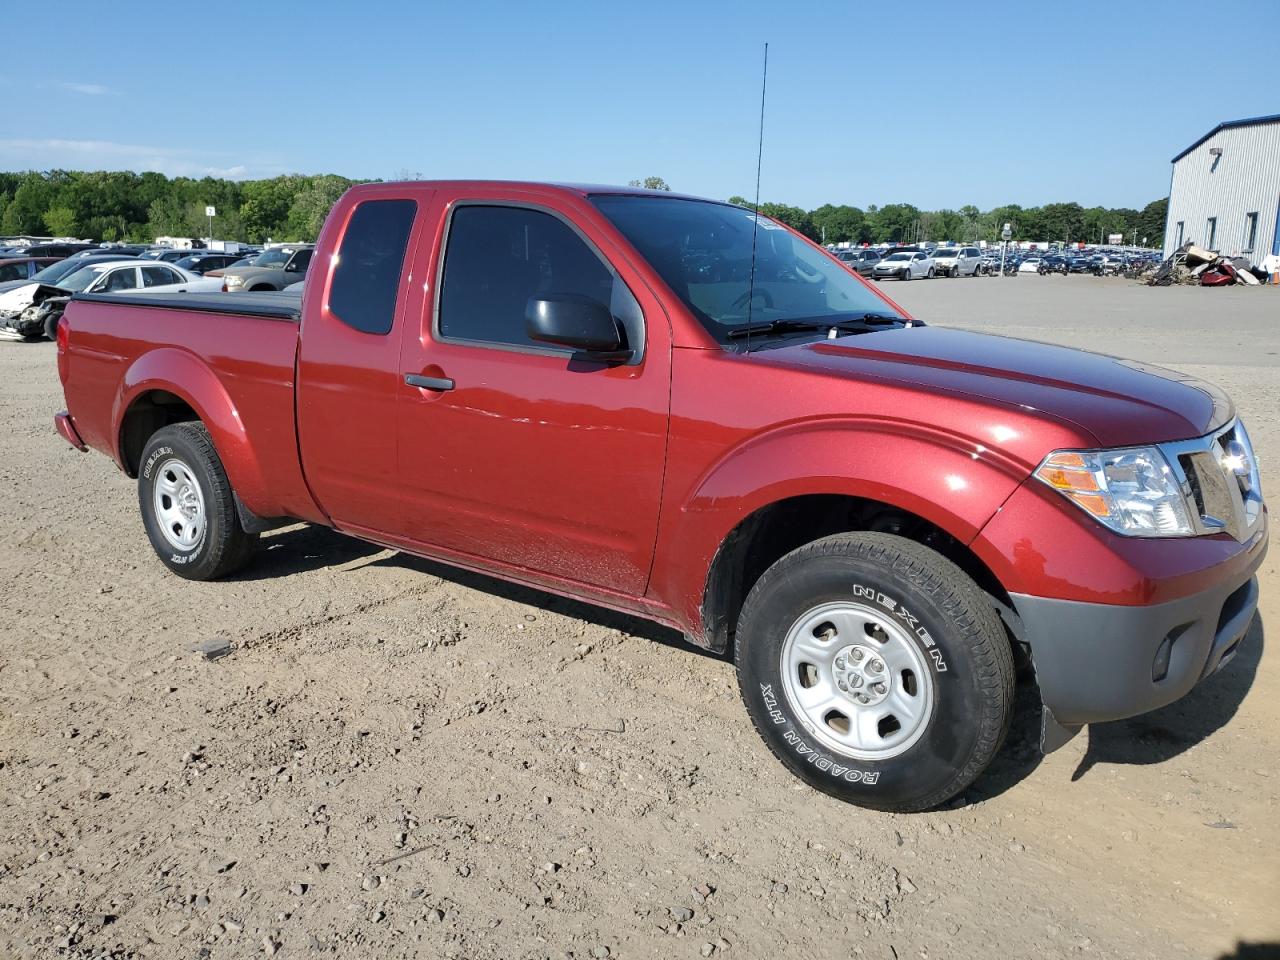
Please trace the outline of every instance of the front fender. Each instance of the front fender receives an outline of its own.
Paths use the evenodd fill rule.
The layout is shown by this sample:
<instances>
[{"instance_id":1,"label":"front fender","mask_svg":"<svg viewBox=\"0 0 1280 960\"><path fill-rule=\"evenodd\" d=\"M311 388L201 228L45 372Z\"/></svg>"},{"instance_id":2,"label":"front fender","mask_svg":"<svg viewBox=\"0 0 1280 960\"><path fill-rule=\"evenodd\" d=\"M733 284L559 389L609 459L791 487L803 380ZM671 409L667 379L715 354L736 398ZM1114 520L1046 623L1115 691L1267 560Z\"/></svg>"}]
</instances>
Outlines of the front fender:
<instances>
[{"instance_id":1,"label":"front fender","mask_svg":"<svg viewBox=\"0 0 1280 960\"><path fill-rule=\"evenodd\" d=\"M1027 465L977 444L969 438L902 421L889 424L879 421L842 418L782 427L749 439L725 454L697 483L691 493L668 514L655 563L653 596L670 604L699 633L706 578L716 552L738 525L758 510L784 500L805 495L841 495L877 501L923 518L968 545L1027 475Z\"/></svg>"},{"instance_id":2,"label":"front fender","mask_svg":"<svg viewBox=\"0 0 1280 960\"><path fill-rule=\"evenodd\" d=\"M112 455L122 470L132 477L125 460L122 434L126 415L138 398L153 390L162 390L179 397L192 407L208 430L232 486L244 504L252 510L271 516L272 512L266 479L259 460L250 443L239 411L224 386L210 367L192 353L171 346L151 351L138 358L127 370L118 387L112 406L113 444Z\"/></svg>"}]
</instances>

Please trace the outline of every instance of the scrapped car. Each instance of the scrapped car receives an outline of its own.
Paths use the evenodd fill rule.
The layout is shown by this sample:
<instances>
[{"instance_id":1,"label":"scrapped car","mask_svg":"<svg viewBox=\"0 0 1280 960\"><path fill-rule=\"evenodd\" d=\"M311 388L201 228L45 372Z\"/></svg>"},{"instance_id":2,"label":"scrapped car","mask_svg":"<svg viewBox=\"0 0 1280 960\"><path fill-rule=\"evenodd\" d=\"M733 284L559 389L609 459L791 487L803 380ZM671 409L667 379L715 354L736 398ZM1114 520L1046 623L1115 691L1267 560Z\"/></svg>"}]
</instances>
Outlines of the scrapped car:
<instances>
[{"instance_id":1,"label":"scrapped car","mask_svg":"<svg viewBox=\"0 0 1280 960\"><path fill-rule=\"evenodd\" d=\"M864 276L871 276L875 265L881 258L881 252L874 249L867 248L863 249L843 250L837 251L837 258L850 269Z\"/></svg>"},{"instance_id":2,"label":"scrapped car","mask_svg":"<svg viewBox=\"0 0 1280 960\"><path fill-rule=\"evenodd\" d=\"M43 283L33 284L30 289L0 295L0 339L19 340L54 339L57 324L70 297L77 292L107 294L138 290L165 292L211 291L220 289L220 281L204 279L170 264L134 259L89 261L61 278L56 286ZM29 295L25 305L21 302L25 293Z\"/></svg>"},{"instance_id":3,"label":"scrapped car","mask_svg":"<svg viewBox=\"0 0 1280 960\"><path fill-rule=\"evenodd\" d=\"M241 254L208 253L202 251L198 251L173 261L176 267L203 276L214 270L222 270L244 259Z\"/></svg>"},{"instance_id":4,"label":"scrapped car","mask_svg":"<svg viewBox=\"0 0 1280 960\"><path fill-rule=\"evenodd\" d=\"M1020 274L1034 273L1039 274L1042 260L1039 256L1033 256L1022 259L1017 266L1016 272Z\"/></svg>"},{"instance_id":5,"label":"scrapped car","mask_svg":"<svg viewBox=\"0 0 1280 960\"><path fill-rule=\"evenodd\" d=\"M909 280L920 278L930 278L934 276L934 261L926 252L919 250L891 250L885 257L874 264L870 276L876 280L890 278Z\"/></svg>"},{"instance_id":6,"label":"scrapped car","mask_svg":"<svg viewBox=\"0 0 1280 960\"><path fill-rule=\"evenodd\" d=\"M299 521L331 527L380 545L656 621L678 630L694 645L732 657L747 713L770 751L801 780L841 799L881 810L914 811L941 805L965 790L995 757L1013 716L1016 653L1035 669L1042 749L1056 749L1085 724L1146 713L1184 696L1241 650L1254 617L1269 525L1249 436L1228 397L1214 386L1157 367L1071 349L927 325L786 225L734 205L665 193L530 183L420 181L355 185L329 212L301 298L277 293L75 295L58 327L57 365L67 404L53 426L71 446L105 452L136 485L142 528L163 568L195 582L229 576L250 561L259 532ZM555 665L521 650L518 675L554 694ZM191 590L188 603L212 610L242 589Z\"/></svg>"},{"instance_id":7,"label":"scrapped car","mask_svg":"<svg viewBox=\"0 0 1280 960\"><path fill-rule=\"evenodd\" d=\"M259 292L283 289L287 286L305 278L314 250L311 246L289 246L265 251L254 258L251 264L226 268L217 272L223 279L222 289L227 292Z\"/></svg>"}]
</instances>

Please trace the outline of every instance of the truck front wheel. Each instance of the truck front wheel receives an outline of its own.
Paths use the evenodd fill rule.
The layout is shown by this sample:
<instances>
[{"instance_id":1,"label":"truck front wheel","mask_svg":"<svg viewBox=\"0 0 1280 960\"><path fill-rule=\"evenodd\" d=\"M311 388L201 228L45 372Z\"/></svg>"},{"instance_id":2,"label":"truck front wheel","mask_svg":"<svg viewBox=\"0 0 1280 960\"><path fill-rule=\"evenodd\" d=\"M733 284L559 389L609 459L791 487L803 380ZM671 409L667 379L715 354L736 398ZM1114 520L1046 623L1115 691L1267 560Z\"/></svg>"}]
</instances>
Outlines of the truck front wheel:
<instances>
[{"instance_id":1,"label":"truck front wheel","mask_svg":"<svg viewBox=\"0 0 1280 960\"><path fill-rule=\"evenodd\" d=\"M249 560L256 537L245 532L238 519L232 488L205 426L194 421L167 425L152 436L143 451L138 481L139 504L147 534L160 560L175 574L190 580L212 580L235 572Z\"/></svg>"},{"instance_id":2,"label":"truck front wheel","mask_svg":"<svg viewBox=\"0 0 1280 960\"><path fill-rule=\"evenodd\" d=\"M896 812L920 811L942 804L968 787L990 763L1007 733L1013 697L1014 668L1010 646L997 613L976 584L955 564L919 543L888 534L858 533L827 537L792 551L770 567L753 587L742 609L736 634L735 657L740 688L753 723L772 752L790 770L816 789L860 806Z\"/></svg>"}]
</instances>

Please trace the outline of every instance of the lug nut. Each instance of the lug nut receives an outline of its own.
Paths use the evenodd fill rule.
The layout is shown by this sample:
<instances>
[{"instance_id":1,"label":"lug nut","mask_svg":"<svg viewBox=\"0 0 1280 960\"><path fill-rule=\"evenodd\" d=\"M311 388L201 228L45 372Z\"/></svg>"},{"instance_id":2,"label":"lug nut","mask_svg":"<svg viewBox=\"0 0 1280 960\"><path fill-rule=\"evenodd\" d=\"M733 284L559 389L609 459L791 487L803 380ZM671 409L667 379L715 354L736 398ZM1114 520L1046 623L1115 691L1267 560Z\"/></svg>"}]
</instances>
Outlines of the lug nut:
<instances>
[{"instance_id":1,"label":"lug nut","mask_svg":"<svg viewBox=\"0 0 1280 960\"><path fill-rule=\"evenodd\" d=\"M875 674L881 672L884 668L883 662L877 659L872 659L868 665L868 669Z\"/></svg>"},{"instance_id":2,"label":"lug nut","mask_svg":"<svg viewBox=\"0 0 1280 960\"><path fill-rule=\"evenodd\" d=\"M847 683L843 680L839 680L837 685L841 691L848 692L849 688Z\"/></svg>"},{"instance_id":3,"label":"lug nut","mask_svg":"<svg viewBox=\"0 0 1280 960\"><path fill-rule=\"evenodd\" d=\"M886 692L886 688L885 684L881 683L877 683L872 686L872 691L878 695L882 695Z\"/></svg>"},{"instance_id":4,"label":"lug nut","mask_svg":"<svg viewBox=\"0 0 1280 960\"><path fill-rule=\"evenodd\" d=\"M869 703L869 699L866 695L858 694L856 698L859 703L865 704Z\"/></svg>"},{"instance_id":5,"label":"lug nut","mask_svg":"<svg viewBox=\"0 0 1280 960\"><path fill-rule=\"evenodd\" d=\"M864 655L862 650L858 648L854 648L851 655L855 662L859 662L863 659Z\"/></svg>"},{"instance_id":6,"label":"lug nut","mask_svg":"<svg viewBox=\"0 0 1280 960\"><path fill-rule=\"evenodd\" d=\"M844 669L847 663L846 659L843 655L836 658L835 662L835 666L840 669Z\"/></svg>"}]
</instances>

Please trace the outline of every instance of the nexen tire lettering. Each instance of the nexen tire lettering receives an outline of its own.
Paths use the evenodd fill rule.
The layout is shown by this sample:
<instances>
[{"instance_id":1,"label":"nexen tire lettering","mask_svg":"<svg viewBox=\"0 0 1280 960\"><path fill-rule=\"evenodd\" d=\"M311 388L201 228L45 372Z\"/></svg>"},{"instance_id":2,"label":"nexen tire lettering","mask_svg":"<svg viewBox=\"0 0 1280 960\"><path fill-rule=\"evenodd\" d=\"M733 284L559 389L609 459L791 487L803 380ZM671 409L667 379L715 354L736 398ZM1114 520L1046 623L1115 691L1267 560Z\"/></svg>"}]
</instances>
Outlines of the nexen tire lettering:
<instances>
[{"instance_id":1,"label":"nexen tire lettering","mask_svg":"<svg viewBox=\"0 0 1280 960\"><path fill-rule=\"evenodd\" d=\"M935 642L926 628L919 624L918 618L909 612L905 606L872 587L853 583L850 588L856 597L873 601L900 619L911 633L920 639L932 659L936 672L947 672L947 667L941 652L936 646Z\"/></svg>"},{"instance_id":2,"label":"nexen tire lettering","mask_svg":"<svg viewBox=\"0 0 1280 960\"><path fill-rule=\"evenodd\" d=\"M839 762L809 746L794 730L783 731L783 740L794 749L797 754L820 770L851 783L877 784L880 775L878 771L866 771L853 768ZM777 706L777 699L770 684L761 684L761 695L773 723L778 724L787 723L787 718Z\"/></svg>"},{"instance_id":3,"label":"nexen tire lettering","mask_svg":"<svg viewBox=\"0 0 1280 960\"><path fill-rule=\"evenodd\" d=\"M156 462L162 457L171 455L173 452L172 448L167 446L163 446L157 448L147 460L142 471L142 476L147 479L150 479L152 471Z\"/></svg>"}]
</instances>

